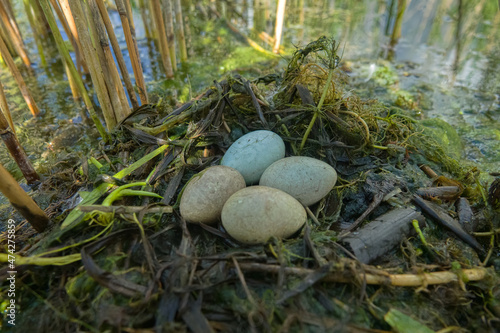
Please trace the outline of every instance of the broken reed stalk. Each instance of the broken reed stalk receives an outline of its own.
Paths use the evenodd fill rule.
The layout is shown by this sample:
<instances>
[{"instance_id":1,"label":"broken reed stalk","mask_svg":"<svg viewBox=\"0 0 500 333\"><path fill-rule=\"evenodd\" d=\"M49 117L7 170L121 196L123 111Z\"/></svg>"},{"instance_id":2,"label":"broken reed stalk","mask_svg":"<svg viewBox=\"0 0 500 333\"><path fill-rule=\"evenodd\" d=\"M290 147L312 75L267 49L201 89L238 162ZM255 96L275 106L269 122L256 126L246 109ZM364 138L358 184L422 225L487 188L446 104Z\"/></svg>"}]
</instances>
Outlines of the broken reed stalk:
<instances>
[{"instance_id":1,"label":"broken reed stalk","mask_svg":"<svg viewBox=\"0 0 500 333\"><path fill-rule=\"evenodd\" d=\"M83 57L82 52L82 48L78 33L74 19L69 5L68 0L59 0L59 5L65 18L69 28L71 32L71 38L68 34L68 38L73 39L77 47L74 50L76 58L76 66L79 73L81 68L84 73L89 73L88 67Z\"/></svg>"},{"instance_id":2,"label":"broken reed stalk","mask_svg":"<svg viewBox=\"0 0 500 333\"><path fill-rule=\"evenodd\" d=\"M2 21L8 35L17 53L21 58L26 67L30 68L31 64L20 32L17 25L15 18L9 14L9 10L6 5L5 1L0 1L0 18Z\"/></svg>"},{"instance_id":3,"label":"broken reed stalk","mask_svg":"<svg viewBox=\"0 0 500 333\"><path fill-rule=\"evenodd\" d=\"M188 58L186 44L184 29L182 10L181 4L180 0L173 0L175 1L175 5L174 7L175 11L176 25L176 34L180 52L181 57L180 57L182 62L186 62Z\"/></svg>"},{"instance_id":4,"label":"broken reed stalk","mask_svg":"<svg viewBox=\"0 0 500 333\"><path fill-rule=\"evenodd\" d=\"M484 279L488 274L488 269L481 267L469 269L463 269L458 272L446 271L435 272L416 274L388 274L383 271L383 274L359 273L353 276L349 273L341 271L337 272L333 271L326 275L321 281L325 282L350 283L366 281L366 284L373 285L389 285L403 287L417 287L429 285L446 284L451 282L466 281L478 281ZM306 276L315 272L315 270L297 267L282 267L278 265L274 265L258 263L239 263L240 269L244 271L264 272L276 274L282 272L285 274L300 276Z\"/></svg>"},{"instance_id":5,"label":"broken reed stalk","mask_svg":"<svg viewBox=\"0 0 500 333\"><path fill-rule=\"evenodd\" d=\"M81 1L75 0L69 0L70 8L76 25L82 48L82 55L89 68L93 85L99 101L108 130L112 129L117 125L117 120L111 103L103 76L103 74L95 48L93 46L90 34L87 28L87 23Z\"/></svg>"},{"instance_id":6,"label":"broken reed stalk","mask_svg":"<svg viewBox=\"0 0 500 333\"><path fill-rule=\"evenodd\" d=\"M170 56L167 38L166 37L165 27L162 14L159 0L152 0L154 15L154 20L156 29L158 32L158 36L160 47L160 51L162 62L167 78L173 78L174 74L173 73L173 68Z\"/></svg>"},{"instance_id":7,"label":"broken reed stalk","mask_svg":"<svg viewBox=\"0 0 500 333\"><path fill-rule=\"evenodd\" d=\"M275 27L275 43L273 49L273 53L277 54L279 53L281 38L284 19L286 3L286 0L279 0L278 4L276 20Z\"/></svg>"},{"instance_id":8,"label":"broken reed stalk","mask_svg":"<svg viewBox=\"0 0 500 333\"><path fill-rule=\"evenodd\" d=\"M40 61L41 67L46 68L47 66L44 50L40 36L43 36L39 33L38 29L38 25L36 25L34 15L33 8L30 0L23 0L26 14L32 31L33 31L33 35L37 48L40 59Z\"/></svg>"},{"instance_id":9,"label":"broken reed stalk","mask_svg":"<svg viewBox=\"0 0 500 333\"><path fill-rule=\"evenodd\" d=\"M95 0L88 0L87 3L90 8L90 20L89 24L91 28L92 35L103 72L104 77L108 90L109 95L113 103L113 107L116 120L119 122L126 117L130 113L130 109L122 83L112 55L102 18Z\"/></svg>"},{"instance_id":10,"label":"broken reed stalk","mask_svg":"<svg viewBox=\"0 0 500 333\"><path fill-rule=\"evenodd\" d=\"M27 104L29 109L33 116L39 116L40 111L27 86L15 64L2 38L0 38L0 52L3 58L16 81L21 92Z\"/></svg>"},{"instance_id":11,"label":"broken reed stalk","mask_svg":"<svg viewBox=\"0 0 500 333\"><path fill-rule=\"evenodd\" d=\"M163 2L165 9L164 14L166 30L166 35L167 41L169 48L170 55L173 71L177 71L177 64L175 48L174 29L173 21L172 0L167 0Z\"/></svg>"},{"instance_id":12,"label":"broken reed stalk","mask_svg":"<svg viewBox=\"0 0 500 333\"><path fill-rule=\"evenodd\" d=\"M8 123L10 128L14 134L16 134L14 125L10 110L8 106L8 105L4 91L3 86L0 81L0 109L6 119Z\"/></svg>"},{"instance_id":13,"label":"broken reed stalk","mask_svg":"<svg viewBox=\"0 0 500 333\"><path fill-rule=\"evenodd\" d=\"M80 95L82 97L88 111L101 136L105 141L109 141L109 137L94 109L92 102L89 97L82 80L72 60L66 45L59 30L51 9L48 0L39 0L42 10L48 21L53 35L56 42L56 45L61 56L68 67L70 75L73 77Z\"/></svg>"},{"instance_id":14,"label":"broken reed stalk","mask_svg":"<svg viewBox=\"0 0 500 333\"><path fill-rule=\"evenodd\" d=\"M142 104L148 104L148 98L141 64L139 58L138 48L135 36L132 32L126 9L123 0L115 0L116 5L119 12L123 30L125 37L131 63L132 63L133 69L134 74L140 98Z\"/></svg>"},{"instance_id":15,"label":"broken reed stalk","mask_svg":"<svg viewBox=\"0 0 500 333\"><path fill-rule=\"evenodd\" d=\"M33 183L39 180L39 177L28 158L28 157L21 145L20 145L15 133L13 133L5 116L3 112L0 112L0 136L4 142L11 155L20 169L24 176L26 180L29 184Z\"/></svg>"},{"instance_id":16,"label":"broken reed stalk","mask_svg":"<svg viewBox=\"0 0 500 333\"><path fill-rule=\"evenodd\" d=\"M96 2L108 34L120 71L132 105L133 109L140 107L129 75L127 69L125 61L112 26L112 24L107 11L104 4L103 0L94 0Z\"/></svg>"},{"instance_id":17,"label":"broken reed stalk","mask_svg":"<svg viewBox=\"0 0 500 333\"><path fill-rule=\"evenodd\" d=\"M0 191L5 195L12 205L31 225L39 233L44 231L48 225L49 219L43 210L41 210L31 197L24 191L6 169L0 164L0 179L3 179L0 183Z\"/></svg>"}]
</instances>

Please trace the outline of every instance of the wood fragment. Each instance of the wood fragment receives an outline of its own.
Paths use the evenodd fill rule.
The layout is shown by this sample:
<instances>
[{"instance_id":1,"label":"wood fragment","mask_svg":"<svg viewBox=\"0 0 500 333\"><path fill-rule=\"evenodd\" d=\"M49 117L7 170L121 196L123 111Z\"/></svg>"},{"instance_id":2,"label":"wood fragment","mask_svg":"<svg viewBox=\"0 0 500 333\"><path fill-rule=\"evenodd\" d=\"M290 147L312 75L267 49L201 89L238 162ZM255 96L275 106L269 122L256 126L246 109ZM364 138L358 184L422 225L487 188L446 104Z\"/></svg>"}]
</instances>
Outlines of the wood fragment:
<instances>
[{"instance_id":1,"label":"wood fragment","mask_svg":"<svg viewBox=\"0 0 500 333\"><path fill-rule=\"evenodd\" d=\"M416 191L416 194L426 199L434 199L434 198L443 200L448 201L452 201L457 199L463 190L458 186L441 186L437 187L431 187L421 188Z\"/></svg>"},{"instance_id":2,"label":"wood fragment","mask_svg":"<svg viewBox=\"0 0 500 333\"><path fill-rule=\"evenodd\" d=\"M416 204L422 209L422 211L434 220L454 233L462 240L468 244L473 248L479 252L484 253L484 249L482 247L473 237L463 230L458 222L447 214L446 211L437 205L431 202L425 200L415 195L413 199Z\"/></svg>"},{"instance_id":3,"label":"wood fragment","mask_svg":"<svg viewBox=\"0 0 500 333\"><path fill-rule=\"evenodd\" d=\"M458 214L458 218L459 222L466 232L470 233L474 232L477 226L477 221L473 221L473 213L470 204L466 198L459 198L455 203L456 209Z\"/></svg>"},{"instance_id":4,"label":"wood fragment","mask_svg":"<svg viewBox=\"0 0 500 333\"><path fill-rule=\"evenodd\" d=\"M370 222L365 226L356 232L350 234L342 239L341 242L349 247L360 262L364 263L368 263L380 257L392 249L400 243L403 238L413 232L412 221L417 219L422 225L424 222L424 217L413 208L406 208L402 209L395 209L381 216Z\"/></svg>"}]
</instances>

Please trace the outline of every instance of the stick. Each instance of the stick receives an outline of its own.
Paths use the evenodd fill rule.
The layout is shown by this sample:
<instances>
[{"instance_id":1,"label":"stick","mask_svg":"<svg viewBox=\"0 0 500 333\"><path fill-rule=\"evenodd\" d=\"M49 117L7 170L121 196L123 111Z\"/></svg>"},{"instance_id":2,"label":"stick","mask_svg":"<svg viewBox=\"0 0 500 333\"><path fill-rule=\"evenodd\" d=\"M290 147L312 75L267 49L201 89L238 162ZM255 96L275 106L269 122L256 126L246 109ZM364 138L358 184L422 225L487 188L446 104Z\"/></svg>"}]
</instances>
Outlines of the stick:
<instances>
[{"instance_id":1,"label":"stick","mask_svg":"<svg viewBox=\"0 0 500 333\"><path fill-rule=\"evenodd\" d=\"M2 38L0 38L0 52L10 71L17 83L32 115L37 116L39 115L40 111L29 90L27 86L15 64Z\"/></svg>"},{"instance_id":2,"label":"stick","mask_svg":"<svg viewBox=\"0 0 500 333\"><path fill-rule=\"evenodd\" d=\"M351 283L365 279L367 284L374 285L388 285L404 287L418 287L424 285L446 284L452 282L457 282L461 279L468 281L479 281L487 277L489 271L485 268L478 267L470 269L464 269L457 273L449 271L445 271L416 274L394 274L380 275L368 273L358 273L354 277L350 274L342 271L338 272L331 272L321 280L325 282ZM277 274L283 268L286 274L301 276L306 276L315 272L315 270L295 267L282 267L277 265L273 265L257 263L239 263L239 266L242 271L253 271Z\"/></svg>"},{"instance_id":3,"label":"stick","mask_svg":"<svg viewBox=\"0 0 500 333\"><path fill-rule=\"evenodd\" d=\"M132 64L137 87L138 87L140 99L142 104L148 104L148 98L141 64L139 60L139 55L136 40L131 28L123 0L115 0L116 5L120 16L128 50L130 59Z\"/></svg>"}]
</instances>

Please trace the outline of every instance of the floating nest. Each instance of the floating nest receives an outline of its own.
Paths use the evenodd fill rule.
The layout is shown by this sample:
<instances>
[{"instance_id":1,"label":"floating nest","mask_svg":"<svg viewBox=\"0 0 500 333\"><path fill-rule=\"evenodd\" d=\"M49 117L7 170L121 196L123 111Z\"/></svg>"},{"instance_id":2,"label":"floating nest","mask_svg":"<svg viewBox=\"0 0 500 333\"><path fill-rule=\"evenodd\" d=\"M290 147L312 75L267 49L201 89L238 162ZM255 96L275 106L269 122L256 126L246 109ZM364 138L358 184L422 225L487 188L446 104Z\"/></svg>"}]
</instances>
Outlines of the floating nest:
<instances>
[{"instance_id":1,"label":"floating nest","mask_svg":"<svg viewBox=\"0 0 500 333\"><path fill-rule=\"evenodd\" d=\"M425 128L400 108L386 106L375 100L361 100L348 85L348 77L339 67L338 46L334 40L322 38L295 52L284 72L249 80L234 74L218 82L190 102L173 109L165 103L141 106L119 125L111 144L103 144L76 167L63 166L39 186L38 195L52 191L52 203L47 210L53 221L52 230L36 237L29 227L22 228L18 234L16 331L59 332L65 331L132 332L337 332L430 331L493 331L500 328L500 280L493 267L500 264L492 254L498 252L498 215L487 202L487 191L479 181L479 171L457 162L426 132ZM337 185L321 202L310 207L308 221L300 233L286 240L272 238L260 246L242 245L231 239L222 228L186 223L178 213L179 193L193 174L218 163L229 145L247 132L266 128L279 134L286 143L287 156L302 155L321 159L336 168L339 178ZM479 241L467 240L438 224L424 206L453 218L461 212L452 204L465 198L470 203L471 221ZM346 241L364 235L379 237L366 242L376 255L357 257L357 243ZM389 227L404 218L386 215L410 211L404 232ZM388 246L384 242L391 233L398 237ZM0 272L3 282L8 275L6 268ZM382 222L382 231L369 227ZM10 329L5 316L2 328ZM1 294L7 299L5 284Z\"/></svg>"}]
</instances>

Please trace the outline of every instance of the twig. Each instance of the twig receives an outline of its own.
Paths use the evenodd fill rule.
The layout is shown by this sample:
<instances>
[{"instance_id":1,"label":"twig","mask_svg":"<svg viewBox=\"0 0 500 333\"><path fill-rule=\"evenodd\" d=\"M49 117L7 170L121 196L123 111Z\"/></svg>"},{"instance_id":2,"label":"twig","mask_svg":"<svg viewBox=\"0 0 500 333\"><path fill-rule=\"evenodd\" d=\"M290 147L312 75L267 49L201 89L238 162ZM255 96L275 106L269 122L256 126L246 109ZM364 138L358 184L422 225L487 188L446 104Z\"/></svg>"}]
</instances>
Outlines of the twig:
<instances>
[{"instance_id":1,"label":"twig","mask_svg":"<svg viewBox=\"0 0 500 333\"><path fill-rule=\"evenodd\" d=\"M321 280L325 282L350 283L361 280L365 278L367 284L374 285L388 285L404 287L418 287L424 284L429 285L444 284L452 282L457 282L462 277L469 281L478 281L484 279L488 274L488 269L480 267L469 269L462 269L459 274L451 271L445 271L416 274L397 274L379 275L368 273L361 273L353 275L342 271L337 271L331 272ZM251 271L265 272L274 274L278 273L281 267L277 265L273 265L257 263L239 263L240 270ZM284 269L286 274L301 276L306 276L316 271L315 270L297 267L285 267Z\"/></svg>"}]
</instances>

